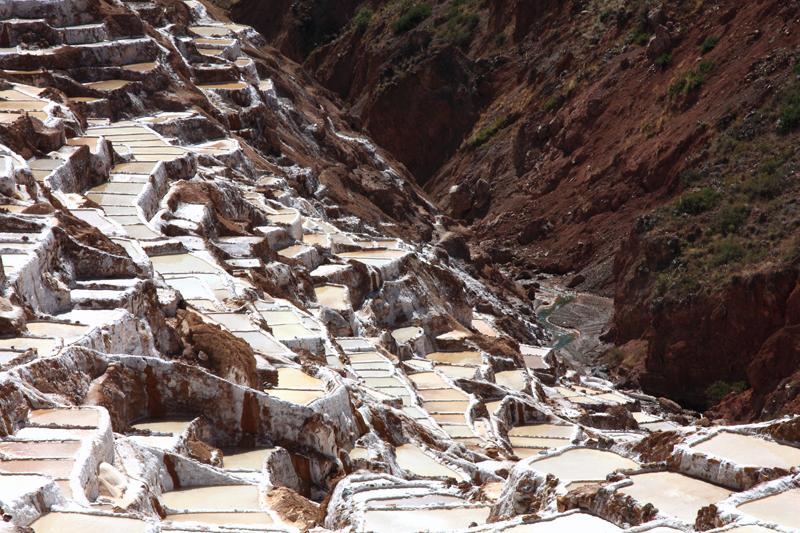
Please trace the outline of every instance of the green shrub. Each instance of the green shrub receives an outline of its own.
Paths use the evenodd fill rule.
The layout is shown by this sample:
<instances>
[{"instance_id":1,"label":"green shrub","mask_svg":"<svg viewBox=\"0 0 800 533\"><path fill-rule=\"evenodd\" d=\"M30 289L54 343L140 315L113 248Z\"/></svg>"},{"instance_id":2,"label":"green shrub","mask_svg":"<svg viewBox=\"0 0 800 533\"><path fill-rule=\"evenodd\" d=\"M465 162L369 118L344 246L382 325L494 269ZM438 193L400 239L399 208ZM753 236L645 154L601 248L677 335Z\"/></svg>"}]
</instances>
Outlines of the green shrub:
<instances>
[{"instance_id":1,"label":"green shrub","mask_svg":"<svg viewBox=\"0 0 800 533\"><path fill-rule=\"evenodd\" d=\"M795 130L800 124L800 89L795 88L786 98L779 111L779 115L777 123L777 131L781 134L787 134Z\"/></svg>"},{"instance_id":2,"label":"green shrub","mask_svg":"<svg viewBox=\"0 0 800 533\"><path fill-rule=\"evenodd\" d=\"M718 403L726 396L732 392L737 394L747 390L747 383L741 381L733 382L729 382L718 380L711 384L705 391L706 398L710 405L714 405Z\"/></svg>"},{"instance_id":3,"label":"green shrub","mask_svg":"<svg viewBox=\"0 0 800 533\"><path fill-rule=\"evenodd\" d=\"M736 233L744 224L747 220L750 210L746 205L740 204L730 204L721 208L719 212L715 215L713 222L713 228L715 232L727 235Z\"/></svg>"},{"instance_id":4,"label":"green shrub","mask_svg":"<svg viewBox=\"0 0 800 533\"><path fill-rule=\"evenodd\" d=\"M792 71L793 69L793 74L797 76L800 76L800 60L798 60L794 65Z\"/></svg>"},{"instance_id":5,"label":"green shrub","mask_svg":"<svg viewBox=\"0 0 800 533\"><path fill-rule=\"evenodd\" d=\"M509 125L513 121L512 117L506 115L496 119L476 132L467 142L468 146L472 148L477 148L487 143L492 138L502 129Z\"/></svg>"},{"instance_id":6,"label":"green shrub","mask_svg":"<svg viewBox=\"0 0 800 533\"><path fill-rule=\"evenodd\" d=\"M563 104L564 99L562 95L552 95L546 99L543 104L543 109L548 112L554 111L560 108Z\"/></svg>"},{"instance_id":7,"label":"green shrub","mask_svg":"<svg viewBox=\"0 0 800 533\"><path fill-rule=\"evenodd\" d=\"M743 190L750 198L755 199L769 200L777 196L782 190L781 178L777 174L771 173L762 173L747 181L743 185Z\"/></svg>"},{"instance_id":8,"label":"green shrub","mask_svg":"<svg viewBox=\"0 0 800 533\"><path fill-rule=\"evenodd\" d=\"M403 13L394 23L392 27L395 34L398 35L406 32L414 28L431 15L432 9L430 5L426 3L417 3L406 9Z\"/></svg>"},{"instance_id":9,"label":"green shrub","mask_svg":"<svg viewBox=\"0 0 800 533\"><path fill-rule=\"evenodd\" d=\"M708 36L703 41L700 46L700 52L702 56L714 49L720 39L716 36Z\"/></svg>"},{"instance_id":10,"label":"green shrub","mask_svg":"<svg viewBox=\"0 0 800 533\"><path fill-rule=\"evenodd\" d=\"M671 52L661 54L654 62L654 64L662 69L665 69L672 64L673 57Z\"/></svg>"},{"instance_id":11,"label":"green shrub","mask_svg":"<svg viewBox=\"0 0 800 533\"><path fill-rule=\"evenodd\" d=\"M354 27L360 32L365 31L369 26L372 20L374 13L372 9L368 6L364 6L357 12L353 20Z\"/></svg>"},{"instance_id":12,"label":"green shrub","mask_svg":"<svg viewBox=\"0 0 800 533\"><path fill-rule=\"evenodd\" d=\"M466 11L468 6L461 7L465 2L456 2L448 11L446 17L437 33L442 40L449 42L457 46L463 47L467 45L471 42L474 32L480 20L479 16L475 13Z\"/></svg>"},{"instance_id":13,"label":"green shrub","mask_svg":"<svg viewBox=\"0 0 800 533\"><path fill-rule=\"evenodd\" d=\"M689 94L700 89L705 82L708 74L713 69L714 63L708 60L704 60L699 63L697 68L687 72L673 82L668 89L668 94L672 99L680 94Z\"/></svg>"},{"instance_id":14,"label":"green shrub","mask_svg":"<svg viewBox=\"0 0 800 533\"><path fill-rule=\"evenodd\" d=\"M682 186L687 187L697 182L708 174L706 171L692 167L690 168L685 168L679 173L678 177Z\"/></svg>"},{"instance_id":15,"label":"green shrub","mask_svg":"<svg viewBox=\"0 0 800 533\"><path fill-rule=\"evenodd\" d=\"M678 200L676 206L676 211L682 214L697 215L714 208L717 204L719 200L719 193L707 187L698 190L685 193Z\"/></svg>"},{"instance_id":16,"label":"green shrub","mask_svg":"<svg viewBox=\"0 0 800 533\"><path fill-rule=\"evenodd\" d=\"M630 34L628 38L628 42L636 45L643 46L649 42L651 35L641 28L638 28Z\"/></svg>"},{"instance_id":17,"label":"green shrub","mask_svg":"<svg viewBox=\"0 0 800 533\"><path fill-rule=\"evenodd\" d=\"M717 267L741 261L745 257L746 252L743 246L734 237L727 237L712 244L711 265Z\"/></svg>"}]
</instances>

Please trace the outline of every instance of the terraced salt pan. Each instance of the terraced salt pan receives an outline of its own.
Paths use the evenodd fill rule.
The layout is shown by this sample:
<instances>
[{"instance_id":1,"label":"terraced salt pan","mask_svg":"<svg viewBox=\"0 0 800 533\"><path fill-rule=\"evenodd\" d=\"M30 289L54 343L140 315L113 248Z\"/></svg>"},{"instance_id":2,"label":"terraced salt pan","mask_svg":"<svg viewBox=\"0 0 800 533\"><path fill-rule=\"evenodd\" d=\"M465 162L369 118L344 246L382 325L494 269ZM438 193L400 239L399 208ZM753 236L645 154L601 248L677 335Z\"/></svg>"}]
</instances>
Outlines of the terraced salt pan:
<instances>
[{"instance_id":1,"label":"terraced salt pan","mask_svg":"<svg viewBox=\"0 0 800 533\"><path fill-rule=\"evenodd\" d=\"M231 33L231 30L223 26L189 26L188 29L192 32L205 37L218 37L228 35Z\"/></svg>"},{"instance_id":2,"label":"terraced salt pan","mask_svg":"<svg viewBox=\"0 0 800 533\"><path fill-rule=\"evenodd\" d=\"M50 479L44 476L36 475L5 474L0 476L0 494L7 497L13 494L20 494L28 492L32 492L49 483Z\"/></svg>"},{"instance_id":3,"label":"terraced salt pan","mask_svg":"<svg viewBox=\"0 0 800 533\"><path fill-rule=\"evenodd\" d=\"M511 428L508 432L509 436L530 437L537 437L558 438L567 439L571 438L574 432L574 427L569 425L545 424L536 424L538 425L519 426Z\"/></svg>"},{"instance_id":4,"label":"terraced salt pan","mask_svg":"<svg viewBox=\"0 0 800 533\"><path fill-rule=\"evenodd\" d=\"M550 449L548 448L520 447L516 447L518 448L513 448L513 453L520 459L526 459L531 457L538 456L544 453ZM573 484L569 484L570 488Z\"/></svg>"},{"instance_id":5,"label":"terraced salt pan","mask_svg":"<svg viewBox=\"0 0 800 533\"><path fill-rule=\"evenodd\" d=\"M87 135L97 136L101 135L112 139L116 137L123 137L127 135L146 133L155 136L157 135L151 130L141 126L133 125L129 126L119 125L103 127L91 127L86 130Z\"/></svg>"},{"instance_id":6,"label":"terraced salt pan","mask_svg":"<svg viewBox=\"0 0 800 533\"><path fill-rule=\"evenodd\" d=\"M524 437L510 436L509 441L514 449L521 448L530 448L549 449L563 447L569 445L570 441L567 439L558 439L543 437Z\"/></svg>"},{"instance_id":7,"label":"terraced salt pan","mask_svg":"<svg viewBox=\"0 0 800 533\"><path fill-rule=\"evenodd\" d=\"M208 38L197 38L192 41L196 44L209 45L230 46L236 43L236 41L232 39Z\"/></svg>"},{"instance_id":8,"label":"terraced salt pan","mask_svg":"<svg viewBox=\"0 0 800 533\"><path fill-rule=\"evenodd\" d=\"M46 106L48 102L40 101L0 101L0 110L5 111L9 110L12 111L24 111L43 110Z\"/></svg>"},{"instance_id":9,"label":"terraced salt pan","mask_svg":"<svg viewBox=\"0 0 800 533\"><path fill-rule=\"evenodd\" d=\"M107 80L103 81L100 81L83 84L88 88L100 91L113 91L124 87L130 84L132 82L125 80Z\"/></svg>"},{"instance_id":10,"label":"terraced salt pan","mask_svg":"<svg viewBox=\"0 0 800 533\"><path fill-rule=\"evenodd\" d=\"M285 401L301 405L306 405L325 396L325 391L317 390L304 390L282 389L269 389L265 391L271 396L273 396Z\"/></svg>"},{"instance_id":11,"label":"terraced salt pan","mask_svg":"<svg viewBox=\"0 0 800 533\"><path fill-rule=\"evenodd\" d=\"M330 247L330 240L328 234L318 233L307 233L303 235L303 243L309 245L319 245L325 247ZM323 275L322 272L340 270L347 268L346 265L322 265L312 272L312 275ZM327 269L323 268L325 267L330 267Z\"/></svg>"},{"instance_id":12,"label":"terraced salt pan","mask_svg":"<svg viewBox=\"0 0 800 533\"><path fill-rule=\"evenodd\" d=\"M461 507L448 509L429 509L413 510L409 509L387 510L366 510L364 530L376 532L399 533L425 531L453 531L467 528L472 524L484 524L489 515L490 507L465 508Z\"/></svg>"},{"instance_id":13,"label":"terraced salt pan","mask_svg":"<svg viewBox=\"0 0 800 533\"><path fill-rule=\"evenodd\" d=\"M412 326L410 327L406 327L395 329L391 334L394 339L398 344L402 344L406 343L423 335L424 331L421 327Z\"/></svg>"},{"instance_id":14,"label":"terraced salt pan","mask_svg":"<svg viewBox=\"0 0 800 533\"><path fill-rule=\"evenodd\" d=\"M147 72L152 70L156 68L158 64L155 62L141 62L143 63L138 63L123 65L121 69L133 72Z\"/></svg>"},{"instance_id":15,"label":"terraced salt pan","mask_svg":"<svg viewBox=\"0 0 800 533\"><path fill-rule=\"evenodd\" d=\"M529 465L532 469L546 473L552 474L563 482L576 481L598 481L605 480L608 474L620 469L634 469L639 466L636 462L611 452L584 448L574 448L560 454L534 461Z\"/></svg>"},{"instance_id":16,"label":"terraced salt pan","mask_svg":"<svg viewBox=\"0 0 800 533\"><path fill-rule=\"evenodd\" d=\"M28 322L25 326L30 334L42 337L60 337L67 340L73 340L83 336L91 328L82 324L66 324L58 322L53 322L36 321L32 322Z\"/></svg>"},{"instance_id":17,"label":"terraced salt pan","mask_svg":"<svg viewBox=\"0 0 800 533\"><path fill-rule=\"evenodd\" d=\"M352 363L384 362L386 360L381 355L376 352L360 352L358 353L349 353L348 356Z\"/></svg>"},{"instance_id":18,"label":"terraced salt pan","mask_svg":"<svg viewBox=\"0 0 800 533\"><path fill-rule=\"evenodd\" d=\"M278 368L278 386L282 388L309 390L324 390L324 382L317 378L311 376L296 368Z\"/></svg>"},{"instance_id":19,"label":"terraced salt pan","mask_svg":"<svg viewBox=\"0 0 800 533\"><path fill-rule=\"evenodd\" d=\"M544 360L545 356L549 353L550 348L537 347L529 345L521 344L519 347L527 368L534 369L541 369L549 367Z\"/></svg>"},{"instance_id":20,"label":"terraced salt pan","mask_svg":"<svg viewBox=\"0 0 800 533\"><path fill-rule=\"evenodd\" d=\"M451 364L471 365L478 366L482 363L482 358L480 352L474 351L461 351L457 352L431 352L426 355L427 359L435 362Z\"/></svg>"},{"instance_id":21,"label":"terraced salt pan","mask_svg":"<svg viewBox=\"0 0 800 533\"><path fill-rule=\"evenodd\" d=\"M584 513L573 513L564 516L560 516L552 520L541 521L530 524L524 524L505 529L502 529L503 533L610 533L614 533L622 531L619 527L598 517Z\"/></svg>"},{"instance_id":22,"label":"terraced salt pan","mask_svg":"<svg viewBox=\"0 0 800 533\"><path fill-rule=\"evenodd\" d=\"M474 378L476 370L474 367L455 366L443 364L438 364L435 369L452 379L470 379Z\"/></svg>"},{"instance_id":23,"label":"terraced salt pan","mask_svg":"<svg viewBox=\"0 0 800 533\"><path fill-rule=\"evenodd\" d=\"M284 257L291 258L295 258L299 255L309 251L313 248L303 244L298 244L289 246L278 251L278 254Z\"/></svg>"},{"instance_id":24,"label":"terraced salt pan","mask_svg":"<svg viewBox=\"0 0 800 533\"><path fill-rule=\"evenodd\" d=\"M654 422L661 420L662 419L658 417L641 411L639 412L633 412L632 415L635 420L639 423L643 423Z\"/></svg>"},{"instance_id":25,"label":"terraced salt pan","mask_svg":"<svg viewBox=\"0 0 800 533\"><path fill-rule=\"evenodd\" d=\"M192 146L192 151L214 155L229 153L239 148L238 142L233 139L222 139L220 140L212 141L205 143Z\"/></svg>"},{"instance_id":26,"label":"terraced salt pan","mask_svg":"<svg viewBox=\"0 0 800 533\"><path fill-rule=\"evenodd\" d=\"M438 341L461 340L469 337L473 334L470 332L462 330L452 330L441 334L436 337Z\"/></svg>"},{"instance_id":27,"label":"terraced salt pan","mask_svg":"<svg viewBox=\"0 0 800 533\"><path fill-rule=\"evenodd\" d=\"M166 516L164 520L176 523L201 524L230 527L237 526L255 527L260 526L265 527L275 524L269 514L260 512L218 512L216 513L188 513L170 514Z\"/></svg>"},{"instance_id":28,"label":"terraced salt pan","mask_svg":"<svg viewBox=\"0 0 800 533\"><path fill-rule=\"evenodd\" d=\"M495 375L495 382L499 385L507 387L513 390L521 391L525 389L526 385L526 375L524 370L510 370L506 371L498 372Z\"/></svg>"},{"instance_id":29,"label":"terraced salt pan","mask_svg":"<svg viewBox=\"0 0 800 533\"><path fill-rule=\"evenodd\" d=\"M23 427L14 434L15 439L22 440L38 441L45 440L71 440L88 438L96 435L96 430L92 429L78 429L60 428L38 427Z\"/></svg>"},{"instance_id":30,"label":"terraced salt pan","mask_svg":"<svg viewBox=\"0 0 800 533\"><path fill-rule=\"evenodd\" d=\"M451 400L443 401L435 400L433 401L423 401L423 406L429 413L456 413L463 414L469 406L469 402L465 400L461 401L449 401Z\"/></svg>"},{"instance_id":31,"label":"terraced salt pan","mask_svg":"<svg viewBox=\"0 0 800 533\"><path fill-rule=\"evenodd\" d=\"M15 473L20 473L41 474L63 479L68 478L71 474L74 464L74 460L70 459L47 459L38 458L34 459L20 459L0 460L0 472Z\"/></svg>"},{"instance_id":32,"label":"terraced salt pan","mask_svg":"<svg viewBox=\"0 0 800 533\"><path fill-rule=\"evenodd\" d=\"M175 254L173 255L164 255L154 256L150 258L155 270L161 274L200 273L218 273L222 270L202 259L190 254Z\"/></svg>"},{"instance_id":33,"label":"terraced salt pan","mask_svg":"<svg viewBox=\"0 0 800 533\"><path fill-rule=\"evenodd\" d=\"M651 432L666 431L671 431L676 429L680 426L670 421L658 421L656 422L648 423L644 423L640 424L640 428Z\"/></svg>"},{"instance_id":34,"label":"terraced salt pan","mask_svg":"<svg viewBox=\"0 0 800 533\"><path fill-rule=\"evenodd\" d=\"M453 439L462 439L473 438L476 436L469 427L464 425L441 425L442 429Z\"/></svg>"},{"instance_id":35,"label":"terraced salt pan","mask_svg":"<svg viewBox=\"0 0 800 533\"><path fill-rule=\"evenodd\" d=\"M465 418L463 412L457 413L435 413L431 416L440 424L465 424Z\"/></svg>"},{"instance_id":36,"label":"terraced salt pan","mask_svg":"<svg viewBox=\"0 0 800 533\"><path fill-rule=\"evenodd\" d=\"M112 168L112 173L125 174L152 174L154 171L157 164L156 162L137 162L128 162L119 164Z\"/></svg>"},{"instance_id":37,"label":"terraced salt pan","mask_svg":"<svg viewBox=\"0 0 800 533\"><path fill-rule=\"evenodd\" d=\"M335 254L344 259L352 259L370 266L381 268L389 265L398 259L410 253L402 250L384 250L376 249L374 250L366 250L346 252Z\"/></svg>"},{"instance_id":38,"label":"terraced salt pan","mask_svg":"<svg viewBox=\"0 0 800 533\"><path fill-rule=\"evenodd\" d=\"M467 399L467 395L459 390L452 388L448 388L444 389L423 389L418 391L420 396L426 401L459 401Z\"/></svg>"},{"instance_id":39,"label":"terraced salt pan","mask_svg":"<svg viewBox=\"0 0 800 533\"><path fill-rule=\"evenodd\" d=\"M260 510L258 494L258 487L254 485L219 485L181 489L162 494L161 499L166 506L174 510L201 511L222 511L231 510L256 511Z\"/></svg>"},{"instance_id":40,"label":"terraced salt pan","mask_svg":"<svg viewBox=\"0 0 800 533\"><path fill-rule=\"evenodd\" d=\"M249 86L243 82L230 82L226 83L222 83L208 84L198 85L199 88L206 90L237 90L245 88ZM221 50L208 51L217 54L222 52Z\"/></svg>"},{"instance_id":41,"label":"terraced salt pan","mask_svg":"<svg viewBox=\"0 0 800 533\"><path fill-rule=\"evenodd\" d=\"M163 155L165 154L178 156L185 155L190 152L185 148L174 146L165 145L163 146L132 146L131 152L138 156L144 154L154 154Z\"/></svg>"},{"instance_id":42,"label":"terraced salt pan","mask_svg":"<svg viewBox=\"0 0 800 533\"><path fill-rule=\"evenodd\" d=\"M179 441L179 435L174 435L166 436L150 435L146 436L142 435L132 435L127 438L140 445L165 450L174 450Z\"/></svg>"},{"instance_id":43,"label":"terraced salt pan","mask_svg":"<svg viewBox=\"0 0 800 533\"><path fill-rule=\"evenodd\" d=\"M21 351L32 349L36 350L40 356L47 356L52 354L60 345L60 340L50 338L16 337L16 338L0 339L0 348L11 349Z\"/></svg>"},{"instance_id":44,"label":"terraced salt pan","mask_svg":"<svg viewBox=\"0 0 800 533\"><path fill-rule=\"evenodd\" d=\"M285 340L309 338L317 337L317 334L301 324L284 324L280 325L275 325L271 326L273 334L278 340Z\"/></svg>"},{"instance_id":45,"label":"terraced salt pan","mask_svg":"<svg viewBox=\"0 0 800 533\"><path fill-rule=\"evenodd\" d=\"M145 225L141 224L135 224L137 225L124 226L125 231L130 238L140 240L150 240L159 238L161 235L153 231Z\"/></svg>"},{"instance_id":46,"label":"terraced salt pan","mask_svg":"<svg viewBox=\"0 0 800 533\"><path fill-rule=\"evenodd\" d=\"M446 388L450 386L437 374L433 372L423 372L409 375L409 378L415 385L419 389Z\"/></svg>"},{"instance_id":47,"label":"terraced salt pan","mask_svg":"<svg viewBox=\"0 0 800 533\"><path fill-rule=\"evenodd\" d=\"M699 509L706 506L726 499L730 494L729 490L679 474L670 472L656 472L632 475L633 485L621 488L620 492L628 495L642 503L652 503L661 513L672 516L687 523L694 524Z\"/></svg>"},{"instance_id":48,"label":"terraced salt pan","mask_svg":"<svg viewBox=\"0 0 800 533\"><path fill-rule=\"evenodd\" d=\"M775 530L757 525L747 525L733 528L725 531L725 533L775 533ZM667 531L665 527L665 533L677 532L679 530L673 530Z\"/></svg>"},{"instance_id":49,"label":"terraced salt pan","mask_svg":"<svg viewBox=\"0 0 800 533\"><path fill-rule=\"evenodd\" d=\"M165 433L175 435L180 435L187 429L192 420L181 416L180 418L171 418L138 422L131 425L131 428L137 430L148 430L155 433Z\"/></svg>"},{"instance_id":50,"label":"terraced salt pan","mask_svg":"<svg viewBox=\"0 0 800 533\"><path fill-rule=\"evenodd\" d=\"M709 439L692 446L693 450L704 452L711 454L740 465L748 465L771 468L781 468L787 470L800 465L800 449L766 440L755 436L745 435L724 431Z\"/></svg>"},{"instance_id":51,"label":"terraced salt pan","mask_svg":"<svg viewBox=\"0 0 800 533\"><path fill-rule=\"evenodd\" d=\"M739 505L738 510L761 521L778 524L784 527L800 530L800 496L800 489L794 488L783 492Z\"/></svg>"},{"instance_id":52,"label":"terraced salt pan","mask_svg":"<svg viewBox=\"0 0 800 533\"><path fill-rule=\"evenodd\" d=\"M51 512L42 516L30 525L35 533L81 533L99 531L112 531L116 533L145 533L148 529L147 523L143 521L125 517L59 512Z\"/></svg>"},{"instance_id":53,"label":"terraced salt pan","mask_svg":"<svg viewBox=\"0 0 800 533\"><path fill-rule=\"evenodd\" d=\"M23 116L21 113L11 113L5 112L7 113L0 113L0 123L12 123L14 122Z\"/></svg>"},{"instance_id":54,"label":"terraced salt pan","mask_svg":"<svg viewBox=\"0 0 800 533\"><path fill-rule=\"evenodd\" d=\"M352 309L350 302L349 292L348 287L336 285L324 285L315 288L315 292L318 302L322 305L335 310L348 310Z\"/></svg>"},{"instance_id":55,"label":"terraced salt pan","mask_svg":"<svg viewBox=\"0 0 800 533\"><path fill-rule=\"evenodd\" d=\"M2 260L4 272L7 276L17 270L30 261L31 256L27 254L2 254Z\"/></svg>"},{"instance_id":56,"label":"terraced salt pan","mask_svg":"<svg viewBox=\"0 0 800 533\"><path fill-rule=\"evenodd\" d=\"M238 331L233 333L249 344L257 352L268 355L284 354L285 355L291 353L289 349L274 338L263 331Z\"/></svg>"},{"instance_id":57,"label":"terraced salt pan","mask_svg":"<svg viewBox=\"0 0 800 533\"><path fill-rule=\"evenodd\" d=\"M231 331L237 332L242 331L255 331L259 328L251 321L247 315L240 313L207 313L206 316L207 316L216 322L224 326Z\"/></svg>"},{"instance_id":58,"label":"terraced salt pan","mask_svg":"<svg viewBox=\"0 0 800 533\"><path fill-rule=\"evenodd\" d=\"M72 441L10 441L0 442L0 453L10 458L69 458L74 456L80 448L82 443L78 440Z\"/></svg>"},{"instance_id":59,"label":"terraced salt pan","mask_svg":"<svg viewBox=\"0 0 800 533\"><path fill-rule=\"evenodd\" d=\"M405 444L395 448L395 455L397 463L403 470L417 476L424 477L447 477L461 480L466 479L464 475L449 468L432 458L415 445L411 444Z\"/></svg>"},{"instance_id":60,"label":"terraced salt pan","mask_svg":"<svg viewBox=\"0 0 800 533\"><path fill-rule=\"evenodd\" d=\"M260 471L265 460L278 449L276 448L257 448L255 449L241 449L223 450L223 468L233 470L249 470Z\"/></svg>"},{"instance_id":61,"label":"terraced salt pan","mask_svg":"<svg viewBox=\"0 0 800 533\"><path fill-rule=\"evenodd\" d=\"M78 427L91 427L96 428L99 423L99 413L96 409L86 408L78 408L74 409L64 408L55 408L51 409L39 409L31 411L28 418L30 424L40 425L38 426L54 425Z\"/></svg>"}]
</instances>

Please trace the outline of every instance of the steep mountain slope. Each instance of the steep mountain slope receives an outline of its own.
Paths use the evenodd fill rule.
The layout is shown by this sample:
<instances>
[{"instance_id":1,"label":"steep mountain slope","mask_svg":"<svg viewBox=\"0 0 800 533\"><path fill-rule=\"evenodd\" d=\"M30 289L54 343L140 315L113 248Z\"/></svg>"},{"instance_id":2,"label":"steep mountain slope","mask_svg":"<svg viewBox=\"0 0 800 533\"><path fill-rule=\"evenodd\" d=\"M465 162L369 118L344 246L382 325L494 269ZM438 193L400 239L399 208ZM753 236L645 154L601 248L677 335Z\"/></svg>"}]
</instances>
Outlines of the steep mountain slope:
<instances>
[{"instance_id":1,"label":"steep mountain slope","mask_svg":"<svg viewBox=\"0 0 800 533\"><path fill-rule=\"evenodd\" d=\"M512 281L479 250L472 261L465 229L427 200L409 172L342 114L336 99L248 25L236 24L198 0L3 0L0 11L0 533L111 531L122 533L327 532L377 533L586 531L591 533L796 531L800 526L800 415L732 426L637 389L633 373L618 387L597 371L595 357L613 305L606 296L568 294L551 281ZM789 155L757 169L759 180L719 187L719 169L784 148L793 118L792 97L776 95L782 116L762 132L770 147L708 148L720 167L685 175L695 189L638 224L630 239L679 296L680 269L718 281L697 262L669 261L690 237L698 251L714 233L684 233L683 214L723 235L728 266L713 261L720 280L748 258L784 257L791 248L793 206L775 186L793 163ZM749 285L758 292L732 291L739 328L748 303L763 311L754 328L782 327L762 349L764 376L775 377L770 365L791 366L783 354L800 315L792 271L774 272ZM775 217L773 248L760 254L733 232L768 206ZM618 261L615 270L635 302L649 271ZM397 34L410 31L433 14L412 6L396 22ZM620 371L637 366L630 344L608 356ZM726 398L725 410L749 413L757 395ZM454 39L476 19L460 11L444 38ZM640 382L650 383L670 370L647 365ZM776 395L765 406L793 409ZM535 294L553 302L533 312ZM553 349L573 337L580 337L565 350ZM640 327L630 321L619 337ZM307 33L312 45L323 30Z\"/></svg>"},{"instance_id":2,"label":"steep mountain slope","mask_svg":"<svg viewBox=\"0 0 800 533\"><path fill-rule=\"evenodd\" d=\"M608 354L612 368L624 360L621 377L701 409L716 403L723 392L752 388L746 407L727 413L757 418L769 393L788 375L798 357L789 302L797 282L797 129L800 104L798 2L666 1L481 2L476 0L347 2L336 8L323 1L300 1L281 11L277 2L241 0L232 5L233 17L248 15L279 48L298 60L321 82L350 104L349 114L402 162L444 211L470 226L472 254L476 263L496 263L511 272L537 271L567 276L570 286L616 296L615 324L607 338L625 347ZM261 16L278 10L282 17Z\"/></svg>"}]
</instances>

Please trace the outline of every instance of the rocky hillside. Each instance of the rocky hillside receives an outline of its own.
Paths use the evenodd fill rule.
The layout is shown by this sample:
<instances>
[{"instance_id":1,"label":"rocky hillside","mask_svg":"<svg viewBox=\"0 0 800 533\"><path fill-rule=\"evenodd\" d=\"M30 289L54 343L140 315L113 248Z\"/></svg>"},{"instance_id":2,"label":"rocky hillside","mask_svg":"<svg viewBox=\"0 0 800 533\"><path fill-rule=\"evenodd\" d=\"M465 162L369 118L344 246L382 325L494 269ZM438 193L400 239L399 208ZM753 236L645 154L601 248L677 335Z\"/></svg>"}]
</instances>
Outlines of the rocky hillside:
<instances>
[{"instance_id":1,"label":"rocky hillside","mask_svg":"<svg viewBox=\"0 0 800 533\"><path fill-rule=\"evenodd\" d=\"M621 347L608 354L608 362L624 379L702 410L716 403L728 392L747 391L735 408L720 413L749 419L774 414L772 390L798 380L790 377L800 359L793 303L797 297L798 237L797 129L800 122L800 49L797 2L667 1L481 1L477 0L340 2L240 0L228 3L234 18L248 18L276 47L297 61L346 103L350 122L362 126L402 163L444 212L468 226L473 258L477 264L493 263L520 277L534 271L559 275L572 287L614 296L616 309L613 327L606 338Z\"/></svg>"},{"instance_id":2,"label":"rocky hillside","mask_svg":"<svg viewBox=\"0 0 800 533\"><path fill-rule=\"evenodd\" d=\"M759 417L794 409L791 386L774 393L768 380L792 371L787 359L798 317L798 293L790 265L792 204L783 193L793 161L787 149L794 125L792 93L773 91L763 102L779 108L778 116L735 117L719 131L753 131L754 144L709 144L707 157L692 159L684 191L624 233L630 252L613 264L620 288L615 335L628 343L604 356L620 378L616 385L597 369L602 334L614 307L609 297L571 293L528 272L515 281L496 241L479 244L480 210L462 189L473 229L442 213L453 197L436 207L420 184L435 192L440 169L425 182L375 142L333 94L247 24L231 23L223 11L196 0L7 0L0 3L0 533L111 531L123 533L343 532L366 533L573 531L597 533L782 532L800 530L800 415L733 425L730 415ZM747 326L776 333L763 344L750 389L725 397L713 418L638 389L637 383L675 393L665 380L694 360L684 357L659 368L653 361L664 332L648 338L659 311L684 300L686 335L696 331L706 287L714 283L730 291L731 311L708 313L709 335L729 325L731 339L745 339ZM431 58L432 86L465 78L448 62L467 51L481 24L470 1L429 10L422 4L403 4L389 27L392 36L415 35L440 19L435 39L451 51ZM469 134L470 158L500 145L527 119L521 113L482 130L488 107L475 101L479 132ZM278 15L272 40L291 42L291 21L332 14L296 1ZM306 54L336 36L333 29L309 26L292 54ZM676 98L705 95L694 76L716 72L700 62L674 92ZM336 13L367 33L379 19L358 4ZM523 29L507 33L510 40L527 38L526 10L505 6ZM742 235L757 222L771 228L760 248ZM754 179L722 172L753 160ZM723 379L710 390L719 397L743 388ZM774 264L745 278L736 270L770 259ZM624 308L639 299L659 297L659 306ZM734 358L702 372L735 372ZM679 36L668 15L647 15ZM443 139L459 122L439 118ZM585 17L544 8L537 16ZM578 104L563 92L562 111ZM677 333L668 354L681 354ZM682 271L703 281L689 287ZM754 163L774 151L774 164ZM490 181L466 191L492 191ZM711 366L713 351L694 366Z\"/></svg>"}]
</instances>

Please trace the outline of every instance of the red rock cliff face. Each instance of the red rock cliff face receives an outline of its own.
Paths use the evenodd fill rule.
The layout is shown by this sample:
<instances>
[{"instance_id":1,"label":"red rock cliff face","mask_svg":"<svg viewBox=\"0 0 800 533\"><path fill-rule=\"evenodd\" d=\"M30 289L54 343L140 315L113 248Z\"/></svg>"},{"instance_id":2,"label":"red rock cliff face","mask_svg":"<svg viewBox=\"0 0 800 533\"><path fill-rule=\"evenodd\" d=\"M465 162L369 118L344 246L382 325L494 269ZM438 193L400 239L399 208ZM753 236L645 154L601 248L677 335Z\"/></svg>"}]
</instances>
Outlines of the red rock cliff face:
<instances>
[{"instance_id":1,"label":"red rock cliff face","mask_svg":"<svg viewBox=\"0 0 800 533\"><path fill-rule=\"evenodd\" d=\"M756 419L764 407L767 396L797 369L800 358L798 339L798 303L800 292L797 267L767 268L733 277L729 283L710 294L693 294L679 301L651 296L647 272L664 256L664 248L669 246L663 239L643 240L635 232L627 244L630 255L619 254L615 267L619 280L615 296L616 310L614 339L619 345L638 338L647 342L645 369L638 381L644 389L654 394L666 396L699 409L708 408L707 388L716 382L750 384L752 392L742 411L721 413L737 419Z\"/></svg>"}]
</instances>

